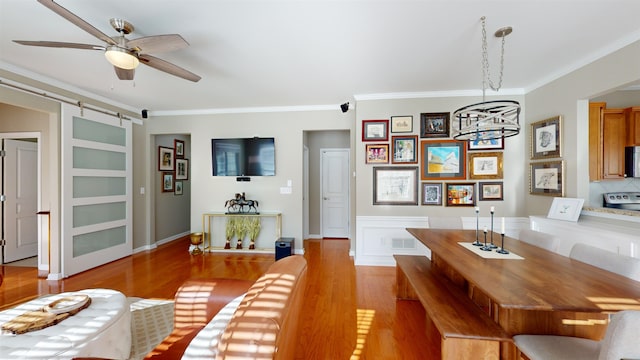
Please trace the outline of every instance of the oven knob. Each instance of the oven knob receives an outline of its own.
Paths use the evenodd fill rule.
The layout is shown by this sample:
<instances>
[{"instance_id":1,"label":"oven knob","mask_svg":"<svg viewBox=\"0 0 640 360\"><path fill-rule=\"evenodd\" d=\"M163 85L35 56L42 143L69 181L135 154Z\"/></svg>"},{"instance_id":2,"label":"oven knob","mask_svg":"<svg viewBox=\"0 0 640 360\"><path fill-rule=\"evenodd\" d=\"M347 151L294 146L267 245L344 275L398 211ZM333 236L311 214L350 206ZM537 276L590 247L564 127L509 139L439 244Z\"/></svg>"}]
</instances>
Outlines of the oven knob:
<instances>
[{"instance_id":1,"label":"oven knob","mask_svg":"<svg viewBox=\"0 0 640 360\"><path fill-rule=\"evenodd\" d=\"M623 199L629 199L628 195L623 195Z\"/></svg>"}]
</instances>

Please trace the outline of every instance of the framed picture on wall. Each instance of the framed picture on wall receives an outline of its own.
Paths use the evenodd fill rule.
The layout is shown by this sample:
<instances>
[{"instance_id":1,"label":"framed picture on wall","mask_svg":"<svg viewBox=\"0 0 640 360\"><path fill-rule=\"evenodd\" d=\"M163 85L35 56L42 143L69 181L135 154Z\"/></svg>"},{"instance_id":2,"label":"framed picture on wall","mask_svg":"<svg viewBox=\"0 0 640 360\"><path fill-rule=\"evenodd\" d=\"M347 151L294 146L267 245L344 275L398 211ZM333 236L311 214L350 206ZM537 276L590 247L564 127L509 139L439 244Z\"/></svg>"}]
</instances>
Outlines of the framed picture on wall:
<instances>
[{"instance_id":1,"label":"framed picture on wall","mask_svg":"<svg viewBox=\"0 0 640 360\"><path fill-rule=\"evenodd\" d=\"M422 205L443 205L442 196L442 183L422 183Z\"/></svg>"},{"instance_id":2,"label":"framed picture on wall","mask_svg":"<svg viewBox=\"0 0 640 360\"><path fill-rule=\"evenodd\" d=\"M177 159L185 157L184 156L184 141L176 139L174 139L174 142L175 156Z\"/></svg>"},{"instance_id":3,"label":"framed picture on wall","mask_svg":"<svg viewBox=\"0 0 640 360\"><path fill-rule=\"evenodd\" d=\"M417 135L408 135L406 136L392 136L392 163L397 164L413 164L417 163Z\"/></svg>"},{"instance_id":4,"label":"framed picture on wall","mask_svg":"<svg viewBox=\"0 0 640 360\"><path fill-rule=\"evenodd\" d=\"M469 156L469 179L503 179L503 156L502 152L481 152L479 153L470 153Z\"/></svg>"},{"instance_id":5,"label":"framed picture on wall","mask_svg":"<svg viewBox=\"0 0 640 360\"><path fill-rule=\"evenodd\" d=\"M176 159L176 163L175 178L177 180L188 180L189 166L189 160L187 159Z\"/></svg>"},{"instance_id":6,"label":"framed picture on wall","mask_svg":"<svg viewBox=\"0 0 640 360\"><path fill-rule=\"evenodd\" d=\"M447 206L474 206L476 202L475 189L475 183L447 183L446 186Z\"/></svg>"},{"instance_id":7,"label":"framed picture on wall","mask_svg":"<svg viewBox=\"0 0 640 360\"><path fill-rule=\"evenodd\" d=\"M555 117L536 122L531 124L531 160L557 157L561 157L561 119L560 115Z\"/></svg>"},{"instance_id":8,"label":"framed picture on wall","mask_svg":"<svg viewBox=\"0 0 640 360\"><path fill-rule=\"evenodd\" d=\"M391 116L391 133L409 133L413 132L413 116Z\"/></svg>"},{"instance_id":9,"label":"framed picture on wall","mask_svg":"<svg viewBox=\"0 0 640 360\"><path fill-rule=\"evenodd\" d=\"M389 162L389 144L366 144L365 146L366 156L365 163L370 164L385 164Z\"/></svg>"},{"instance_id":10,"label":"framed picture on wall","mask_svg":"<svg viewBox=\"0 0 640 360\"><path fill-rule=\"evenodd\" d=\"M175 186L174 195L183 195L183 182L181 181L175 181Z\"/></svg>"},{"instance_id":11,"label":"framed picture on wall","mask_svg":"<svg viewBox=\"0 0 640 360\"><path fill-rule=\"evenodd\" d=\"M159 146L158 151L158 171L174 171L174 149L166 147Z\"/></svg>"},{"instance_id":12,"label":"framed picture on wall","mask_svg":"<svg viewBox=\"0 0 640 360\"><path fill-rule=\"evenodd\" d=\"M373 205L418 205L418 180L417 182L418 171L418 167L373 167Z\"/></svg>"},{"instance_id":13,"label":"framed picture on wall","mask_svg":"<svg viewBox=\"0 0 640 360\"><path fill-rule=\"evenodd\" d=\"M468 150L472 151L479 150L487 150L504 149L504 138L500 135L501 131L497 130L493 130L489 131L485 131L481 132L477 140L468 140Z\"/></svg>"},{"instance_id":14,"label":"framed picture on wall","mask_svg":"<svg viewBox=\"0 0 640 360\"><path fill-rule=\"evenodd\" d=\"M362 141L388 141L388 130L389 120L362 120Z\"/></svg>"},{"instance_id":15,"label":"framed picture on wall","mask_svg":"<svg viewBox=\"0 0 640 360\"><path fill-rule=\"evenodd\" d=\"M548 161L544 162L530 163L529 184L530 194L535 195L555 196L564 197L564 161Z\"/></svg>"},{"instance_id":16,"label":"framed picture on wall","mask_svg":"<svg viewBox=\"0 0 640 360\"><path fill-rule=\"evenodd\" d=\"M495 200L503 201L503 182L479 182L479 201L497 201Z\"/></svg>"},{"instance_id":17,"label":"framed picture on wall","mask_svg":"<svg viewBox=\"0 0 640 360\"><path fill-rule=\"evenodd\" d=\"M445 138L449 137L450 121L450 113L446 112L440 113L420 113L420 126L421 124L420 137L423 138Z\"/></svg>"},{"instance_id":18,"label":"framed picture on wall","mask_svg":"<svg viewBox=\"0 0 640 360\"><path fill-rule=\"evenodd\" d=\"M162 172L162 192L173 192L174 190L174 179L173 172Z\"/></svg>"},{"instance_id":19,"label":"framed picture on wall","mask_svg":"<svg viewBox=\"0 0 640 360\"><path fill-rule=\"evenodd\" d=\"M464 141L446 140L436 141L422 140L420 145L421 147L421 180L450 179L466 179L466 145Z\"/></svg>"}]
</instances>

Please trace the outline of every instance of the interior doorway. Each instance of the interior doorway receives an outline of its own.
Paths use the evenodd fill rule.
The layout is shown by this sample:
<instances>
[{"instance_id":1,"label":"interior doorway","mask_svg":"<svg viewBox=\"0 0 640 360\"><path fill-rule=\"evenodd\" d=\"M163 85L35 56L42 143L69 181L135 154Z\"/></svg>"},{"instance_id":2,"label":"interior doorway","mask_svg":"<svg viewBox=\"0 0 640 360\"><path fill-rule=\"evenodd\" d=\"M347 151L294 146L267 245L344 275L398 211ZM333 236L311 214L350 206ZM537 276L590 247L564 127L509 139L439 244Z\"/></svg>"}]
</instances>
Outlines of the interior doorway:
<instances>
[{"instance_id":1,"label":"interior doorway","mask_svg":"<svg viewBox=\"0 0 640 360\"><path fill-rule=\"evenodd\" d=\"M0 232L2 239L1 263L5 264L38 256L38 246L40 239L37 214L40 202L39 145L39 133L1 133L0 139L2 150L2 164L0 168L2 183Z\"/></svg>"},{"instance_id":2,"label":"interior doorway","mask_svg":"<svg viewBox=\"0 0 640 360\"><path fill-rule=\"evenodd\" d=\"M308 197L303 202L305 217L305 227L309 227L305 232L305 238L314 239L320 239L326 236L323 229L325 219L322 214L322 206L323 198L322 193L321 152L326 149L338 149L350 151L351 141L351 135L349 130L319 130L317 131L305 131L303 134L304 147L308 153L304 155L303 176L305 180L305 187L304 194ZM344 217L345 221L350 222L352 205L351 203L351 196L349 195L347 201L349 209ZM351 178L349 169L339 175L344 177L346 183L349 183ZM350 237L350 231L344 237Z\"/></svg>"}]
</instances>

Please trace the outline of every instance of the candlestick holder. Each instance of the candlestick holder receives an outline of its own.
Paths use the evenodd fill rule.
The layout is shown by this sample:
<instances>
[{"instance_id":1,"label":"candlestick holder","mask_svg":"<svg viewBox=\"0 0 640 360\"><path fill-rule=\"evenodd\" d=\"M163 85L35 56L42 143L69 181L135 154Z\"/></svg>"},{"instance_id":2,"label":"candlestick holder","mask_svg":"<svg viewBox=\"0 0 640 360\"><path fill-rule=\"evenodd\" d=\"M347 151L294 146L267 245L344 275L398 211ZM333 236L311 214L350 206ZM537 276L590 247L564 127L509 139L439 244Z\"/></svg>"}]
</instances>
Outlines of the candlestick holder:
<instances>
[{"instance_id":1,"label":"candlestick holder","mask_svg":"<svg viewBox=\"0 0 640 360\"><path fill-rule=\"evenodd\" d=\"M492 251L492 249L487 243L487 234L486 229L485 227L484 236L484 246L480 247L480 250L487 251Z\"/></svg>"},{"instance_id":2,"label":"candlestick holder","mask_svg":"<svg viewBox=\"0 0 640 360\"><path fill-rule=\"evenodd\" d=\"M477 209L475 210L476 214L476 237L475 242L471 243L475 246L482 246L482 244L483 243L479 242L479 210Z\"/></svg>"},{"instance_id":3,"label":"candlestick holder","mask_svg":"<svg viewBox=\"0 0 640 360\"><path fill-rule=\"evenodd\" d=\"M505 234L501 234L501 245L500 249L496 250L497 253L504 254L509 254L509 251L505 250L504 247L504 240Z\"/></svg>"},{"instance_id":4,"label":"candlestick holder","mask_svg":"<svg viewBox=\"0 0 640 360\"><path fill-rule=\"evenodd\" d=\"M490 246L489 244L490 249L496 249L499 247L495 245L493 240L494 226L494 213L495 212L491 211L491 229L490 242Z\"/></svg>"}]
</instances>

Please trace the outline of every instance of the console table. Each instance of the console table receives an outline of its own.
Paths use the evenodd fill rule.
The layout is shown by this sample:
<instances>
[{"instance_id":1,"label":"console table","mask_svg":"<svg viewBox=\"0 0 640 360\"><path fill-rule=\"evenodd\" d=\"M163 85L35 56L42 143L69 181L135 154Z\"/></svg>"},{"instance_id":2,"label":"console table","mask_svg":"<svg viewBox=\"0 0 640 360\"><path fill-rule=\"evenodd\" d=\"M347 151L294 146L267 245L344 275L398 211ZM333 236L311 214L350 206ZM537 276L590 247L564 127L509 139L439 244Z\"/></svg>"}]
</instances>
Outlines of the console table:
<instances>
[{"instance_id":1,"label":"console table","mask_svg":"<svg viewBox=\"0 0 640 360\"><path fill-rule=\"evenodd\" d=\"M55 300L61 299L72 294L81 294L88 295L91 299L91 304L86 308L56 324L42 329L16 335L9 333L1 333L0 338L0 358L41 359L88 357L94 357L116 359L125 359L129 357L131 349L131 314L126 297L120 292L107 289L90 289L69 293L63 293L41 297L0 312L0 325L5 323L24 313L41 309Z\"/></svg>"},{"instance_id":2,"label":"console table","mask_svg":"<svg viewBox=\"0 0 640 360\"><path fill-rule=\"evenodd\" d=\"M202 216L203 244L205 251L217 252L222 251L244 251L258 253L273 253L275 241L282 236L282 213L265 211L258 213L232 213L211 211L203 214ZM269 242L269 247L259 247L256 243L256 249L248 250L248 243L243 239L244 248L241 250L233 248L234 249L224 249L225 240L224 238L225 228L221 230L223 241L219 244L214 243L213 228L211 223L214 218L228 218L230 217L235 217L244 218L248 217L253 218L274 218L274 233L273 242ZM265 228L263 225L263 231Z\"/></svg>"}]
</instances>

